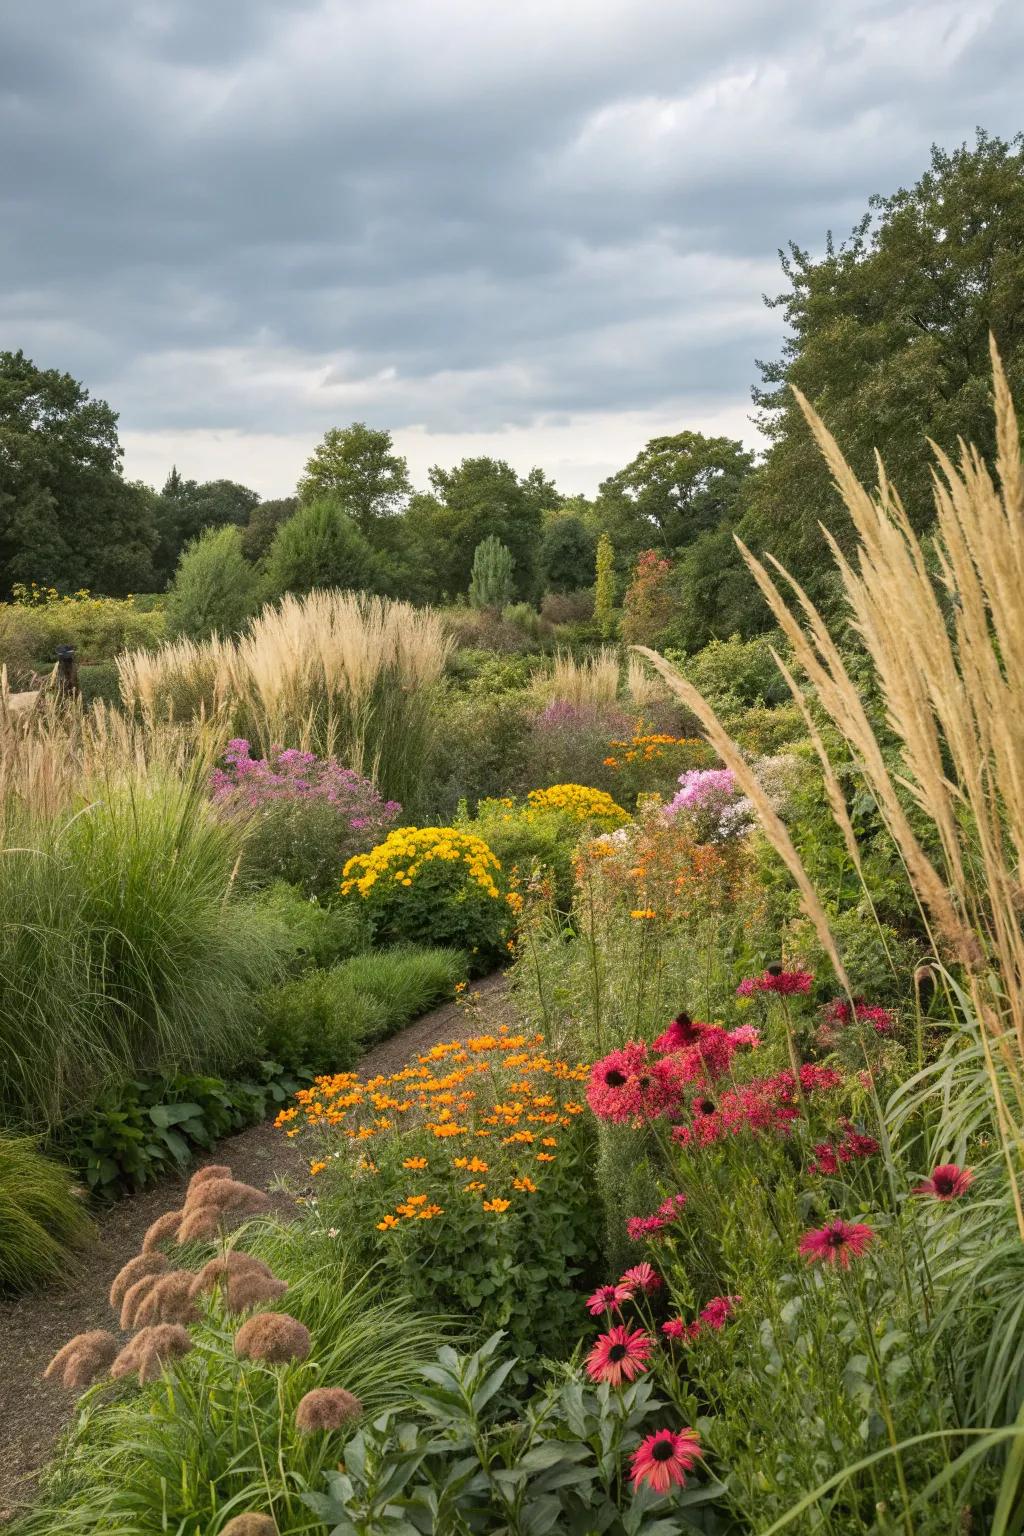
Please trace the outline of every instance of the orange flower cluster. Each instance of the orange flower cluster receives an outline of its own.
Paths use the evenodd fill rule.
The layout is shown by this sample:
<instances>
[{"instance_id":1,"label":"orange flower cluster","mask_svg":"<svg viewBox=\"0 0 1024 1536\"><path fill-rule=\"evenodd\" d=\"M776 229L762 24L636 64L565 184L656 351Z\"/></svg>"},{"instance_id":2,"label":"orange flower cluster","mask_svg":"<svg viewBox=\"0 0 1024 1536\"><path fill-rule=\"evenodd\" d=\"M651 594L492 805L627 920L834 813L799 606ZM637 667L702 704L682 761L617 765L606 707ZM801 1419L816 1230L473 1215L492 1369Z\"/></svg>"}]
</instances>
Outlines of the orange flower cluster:
<instances>
[{"instance_id":1,"label":"orange flower cluster","mask_svg":"<svg viewBox=\"0 0 1024 1536\"><path fill-rule=\"evenodd\" d=\"M720 845L696 842L679 822L665 822L658 804L642 806L637 819L623 838L603 837L589 841L577 849L575 864L576 882L587 885L598 907L611 911L622 905L633 923L687 919L712 911L728 911L751 892L753 876L749 851L740 838Z\"/></svg>"},{"instance_id":2,"label":"orange flower cluster","mask_svg":"<svg viewBox=\"0 0 1024 1536\"><path fill-rule=\"evenodd\" d=\"M638 760L647 762L664 759L667 754L665 749L670 747L699 749L706 751L706 743L700 738L678 738L668 734L651 733L635 735L628 740L611 740L608 745L614 752L603 760L604 765L613 769Z\"/></svg>"},{"instance_id":3,"label":"orange flower cluster","mask_svg":"<svg viewBox=\"0 0 1024 1536\"><path fill-rule=\"evenodd\" d=\"M536 1194L541 1166L555 1162L560 1136L585 1107L573 1094L588 1075L589 1065L552 1058L544 1050L543 1036L513 1033L504 1027L495 1033L437 1045L395 1074L363 1080L352 1071L322 1077L296 1094L294 1104L278 1114L276 1123L289 1136L313 1132L323 1151L310 1165L320 1173L329 1165L328 1145L346 1142L354 1149L372 1140L374 1160L352 1157L330 1158L333 1167L357 1181L372 1180L390 1206L373 1223L379 1232L393 1232L407 1222L432 1220L445 1214L446 1198L473 1196L487 1214L504 1215L512 1206L514 1197ZM407 1176L410 1171L422 1176L421 1190L395 1201Z\"/></svg>"}]
</instances>

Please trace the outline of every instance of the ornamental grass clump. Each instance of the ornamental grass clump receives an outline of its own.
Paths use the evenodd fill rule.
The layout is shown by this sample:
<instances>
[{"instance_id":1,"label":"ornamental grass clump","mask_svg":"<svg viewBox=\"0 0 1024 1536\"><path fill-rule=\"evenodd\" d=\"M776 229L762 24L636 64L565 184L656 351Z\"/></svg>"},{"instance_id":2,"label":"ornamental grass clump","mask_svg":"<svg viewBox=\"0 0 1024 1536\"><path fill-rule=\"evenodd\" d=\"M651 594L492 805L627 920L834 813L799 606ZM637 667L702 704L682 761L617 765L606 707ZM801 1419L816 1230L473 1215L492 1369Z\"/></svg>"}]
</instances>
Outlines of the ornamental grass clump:
<instances>
[{"instance_id":1,"label":"ornamental grass clump","mask_svg":"<svg viewBox=\"0 0 1024 1536\"><path fill-rule=\"evenodd\" d=\"M501 863L481 837L454 827L407 827L393 830L384 841L368 853L355 856L344 865L341 894L362 904L381 939L435 945L452 945L470 954L477 972L487 969L506 951L513 913L500 885L502 877Z\"/></svg>"}]
</instances>

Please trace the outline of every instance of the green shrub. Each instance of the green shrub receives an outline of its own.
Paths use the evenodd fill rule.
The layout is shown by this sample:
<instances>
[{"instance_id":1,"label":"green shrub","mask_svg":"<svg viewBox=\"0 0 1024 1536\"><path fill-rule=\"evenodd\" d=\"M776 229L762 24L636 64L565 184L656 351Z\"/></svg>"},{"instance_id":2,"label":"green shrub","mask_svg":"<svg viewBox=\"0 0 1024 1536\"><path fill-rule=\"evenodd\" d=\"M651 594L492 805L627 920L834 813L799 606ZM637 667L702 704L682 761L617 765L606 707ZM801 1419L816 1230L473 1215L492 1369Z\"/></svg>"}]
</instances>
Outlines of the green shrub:
<instances>
[{"instance_id":1,"label":"green shrub","mask_svg":"<svg viewBox=\"0 0 1024 1536\"><path fill-rule=\"evenodd\" d=\"M780 650L781 636L777 635L743 640L736 634L725 640L713 640L701 650L688 657L679 659L684 674L703 696L719 708L727 710L760 703L779 704L789 700L789 691L771 655L771 647Z\"/></svg>"},{"instance_id":2,"label":"green shrub","mask_svg":"<svg viewBox=\"0 0 1024 1536\"><path fill-rule=\"evenodd\" d=\"M387 1011L379 1000L359 992L344 974L342 966L331 969L313 969L270 990L259 1000L259 1025L261 1048L287 1068L315 1073L348 1071L355 1065L365 1041L370 1036L380 1037L387 1033Z\"/></svg>"},{"instance_id":3,"label":"green shrub","mask_svg":"<svg viewBox=\"0 0 1024 1536\"><path fill-rule=\"evenodd\" d=\"M391 1035L454 991L455 983L466 976L466 957L458 950L403 945L360 954L331 969L314 969L269 991L261 1001L261 1042L266 1052L292 1069L304 1068L314 1072L342 1072L354 1066L362 1048Z\"/></svg>"},{"instance_id":4,"label":"green shrub","mask_svg":"<svg viewBox=\"0 0 1024 1536\"><path fill-rule=\"evenodd\" d=\"M393 1034L438 1003L452 996L457 983L467 976L467 960L464 952L455 948L427 947L406 944L359 954L338 968L356 992L371 997L383 1006L386 1016L386 1034ZM370 1033L365 1037L369 1043L380 1036Z\"/></svg>"},{"instance_id":5,"label":"green shrub","mask_svg":"<svg viewBox=\"0 0 1024 1536\"><path fill-rule=\"evenodd\" d=\"M255 611L259 601L258 582L254 569L243 557L241 531L235 525L207 529L188 545L180 557L166 608L169 635L200 640L214 634L228 636L236 634Z\"/></svg>"},{"instance_id":6,"label":"green shrub","mask_svg":"<svg viewBox=\"0 0 1024 1536\"><path fill-rule=\"evenodd\" d=\"M342 1385L359 1399L369 1420L391 1409L409 1410L419 1364L433 1357L445 1324L416 1310L401 1293L383 1297L372 1281L353 1272L333 1242L306 1223L284 1227L263 1223L249 1228L244 1243L290 1285L281 1307L307 1327L313 1344L308 1360L275 1366L237 1360L232 1344L237 1318L226 1318L217 1300L208 1301L202 1320L190 1328L195 1347L171 1367L164 1378L140 1387L133 1378L89 1390L61 1458L50 1468L33 1510L19 1523L19 1536L111 1536L115 1532L143 1536L215 1536L234 1515L271 1511L279 1532L311 1531L302 1489L319 1486L325 1471L337 1466L349 1432L300 1433L295 1421L298 1402L313 1387Z\"/></svg>"},{"instance_id":7,"label":"green shrub","mask_svg":"<svg viewBox=\"0 0 1024 1536\"><path fill-rule=\"evenodd\" d=\"M0 1293L27 1289L67 1273L70 1251L82 1243L91 1231L91 1223L68 1169L42 1155L29 1140L0 1136Z\"/></svg>"},{"instance_id":8,"label":"green shrub","mask_svg":"<svg viewBox=\"0 0 1024 1536\"><path fill-rule=\"evenodd\" d=\"M220 1139L264 1120L274 1105L280 1106L304 1081L276 1062L262 1061L246 1078L227 1080L215 1077L182 1075L128 1081L104 1092L88 1113L62 1127L58 1143L70 1163L80 1170L91 1192L108 1200L138 1190L158 1179L183 1171L198 1150L208 1150Z\"/></svg>"},{"instance_id":9,"label":"green shrub","mask_svg":"<svg viewBox=\"0 0 1024 1536\"><path fill-rule=\"evenodd\" d=\"M500 860L506 881L518 890L534 876L549 877L553 883L553 895L558 911L567 912L571 906L573 887L572 855L582 829L577 819L557 811L540 812L517 804L509 796L479 801L474 819L467 817L464 806L456 823L483 838Z\"/></svg>"},{"instance_id":10,"label":"green shrub","mask_svg":"<svg viewBox=\"0 0 1024 1536\"><path fill-rule=\"evenodd\" d=\"M0 897L0 1120L32 1130L53 1126L88 1107L108 1084L151 1071L228 1068L246 1054L252 995L270 981L276 962L275 926L254 906L230 900L238 843L232 830L215 821L199 781L183 782L153 769L144 781L98 785L79 807L48 816L12 804L3 831Z\"/></svg>"},{"instance_id":11,"label":"green shrub","mask_svg":"<svg viewBox=\"0 0 1024 1536\"><path fill-rule=\"evenodd\" d=\"M479 799L502 795L521 784L528 776L527 731L528 717L525 696L516 692L457 692L449 687L439 700L433 714L424 777L430 788L429 814L442 821L451 817L464 799L472 809Z\"/></svg>"},{"instance_id":12,"label":"green shrub","mask_svg":"<svg viewBox=\"0 0 1024 1536\"><path fill-rule=\"evenodd\" d=\"M371 846L375 836L353 831L348 817L339 814L338 807L325 800L282 798L268 801L245 819L245 834L239 867L239 881L244 888L257 890L280 881L299 889L304 895L324 901L337 892L344 863L354 852Z\"/></svg>"},{"instance_id":13,"label":"green shrub","mask_svg":"<svg viewBox=\"0 0 1024 1536\"><path fill-rule=\"evenodd\" d=\"M258 906L281 926L287 939L283 940L284 960L291 971L299 972L309 967L326 968L336 965L368 947L370 940L369 924L360 908L352 903L336 902L332 905L308 898L299 890L283 881L277 881L255 899Z\"/></svg>"},{"instance_id":14,"label":"green shrub","mask_svg":"<svg viewBox=\"0 0 1024 1536\"><path fill-rule=\"evenodd\" d=\"M347 861L343 874L341 894L364 905L379 938L387 942L437 943L453 945L468 952L476 974L495 964L507 951L512 912L498 883L501 876L500 863L481 838L451 826L406 827L394 829L380 845Z\"/></svg>"},{"instance_id":15,"label":"green shrub","mask_svg":"<svg viewBox=\"0 0 1024 1536\"><path fill-rule=\"evenodd\" d=\"M88 707L97 702L113 705L120 705L120 687L118 670L114 661L79 666L79 684L83 706Z\"/></svg>"},{"instance_id":16,"label":"green shrub","mask_svg":"<svg viewBox=\"0 0 1024 1536\"><path fill-rule=\"evenodd\" d=\"M375 554L355 523L340 504L328 498L319 498L299 507L298 511L277 529L266 558L266 583L271 596L277 598L287 593L304 594L316 588L361 589L373 590L377 585L378 568Z\"/></svg>"}]
</instances>

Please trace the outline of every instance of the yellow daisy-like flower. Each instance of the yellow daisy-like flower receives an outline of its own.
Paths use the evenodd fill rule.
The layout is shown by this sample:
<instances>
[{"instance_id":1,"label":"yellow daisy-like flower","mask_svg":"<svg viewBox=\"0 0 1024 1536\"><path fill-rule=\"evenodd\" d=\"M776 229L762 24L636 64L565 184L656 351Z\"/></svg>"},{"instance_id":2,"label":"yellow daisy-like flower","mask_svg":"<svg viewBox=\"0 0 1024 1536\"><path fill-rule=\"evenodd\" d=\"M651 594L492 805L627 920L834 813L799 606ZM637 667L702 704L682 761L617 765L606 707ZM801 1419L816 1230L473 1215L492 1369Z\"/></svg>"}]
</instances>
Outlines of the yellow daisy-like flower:
<instances>
[{"instance_id":1,"label":"yellow daisy-like flower","mask_svg":"<svg viewBox=\"0 0 1024 1536\"><path fill-rule=\"evenodd\" d=\"M425 1157L412 1157L404 1160L402 1166L407 1169L420 1170L427 1168L428 1162Z\"/></svg>"},{"instance_id":2,"label":"yellow daisy-like flower","mask_svg":"<svg viewBox=\"0 0 1024 1536\"><path fill-rule=\"evenodd\" d=\"M482 1202L482 1209L487 1212L500 1214L506 1212L510 1207L511 1202L507 1200L499 1198L494 1199Z\"/></svg>"}]
</instances>

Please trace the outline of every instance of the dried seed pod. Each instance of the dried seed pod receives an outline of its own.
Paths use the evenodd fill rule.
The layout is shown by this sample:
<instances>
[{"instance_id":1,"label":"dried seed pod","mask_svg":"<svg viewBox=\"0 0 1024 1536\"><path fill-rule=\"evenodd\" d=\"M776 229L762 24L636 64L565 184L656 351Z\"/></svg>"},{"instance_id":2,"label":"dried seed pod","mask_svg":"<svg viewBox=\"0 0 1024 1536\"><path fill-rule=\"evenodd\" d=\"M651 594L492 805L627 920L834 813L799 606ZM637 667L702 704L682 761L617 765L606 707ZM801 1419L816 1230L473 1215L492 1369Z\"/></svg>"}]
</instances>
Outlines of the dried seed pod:
<instances>
[{"instance_id":1,"label":"dried seed pod","mask_svg":"<svg viewBox=\"0 0 1024 1536\"><path fill-rule=\"evenodd\" d=\"M233 1518L222 1529L221 1536L278 1536L278 1527L271 1517L260 1514L243 1514Z\"/></svg>"},{"instance_id":2,"label":"dried seed pod","mask_svg":"<svg viewBox=\"0 0 1024 1536\"><path fill-rule=\"evenodd\" d=\"M157 1251L161 1243L166 1239L176 1236L184 1215L184 1210L168 1211L155 1220L146 1231L142 1246L142 1253L147 1254Z\"/></svg>"},{"instance_id":3,"label":"dried seed pod","mask_svg":"<svg viewBox=\"0 0 1024 1536\"><path fill-rule=\"evenodd\" d=\"M120 1308L127 1290L138 1280L149 1274L158 1274L166 1271L169 1266L165 1256L157 1252L143 1252L128 1261L119 1271L112 1283L109 1295L110 1306L117 1312Z\"/></svg>"},{"instance_id":4,"label":"dried seed pod","mask_svg":"<svg viewBox=\"0 0 1024 1536\"><path fill-rule=\"evenodd\" d=\"M142 1329L122 1350L112 1364L111 1375L116 1378L137 1373L141 1384L158 1378L165 1362L188 1353L193 1347L191 1336L183 1326L176 1324L161 1324Z\"/></svg>"},{"instance_id":5,"label":"dried seed pod","mask_svg":"<svg viewBox=\"0 0 1024 1536\"><path fill-rule=\"evenodd\" d=\"M301 1433L330 1432L358 1419L362 1414L362 1404L355 1395L342 1388L316 1388L306 1393L297 1406L295 1417L296 1426Z\"/></svg>"},{"instance_id":6,"label":"dried seed pod","mask_svg":"<svg viewBox=\"0 0 1024 1536\"><path fill-rule=\"evenodd\" d=\"M161 1323L187 1324L196 1321L199 1315L198 1310L191 1296L191 1287L194 1276L191 1271L177 1270L159 1277L135 1311L134 1327L146 1327Z\"/></svg>"},{"instance_id":7,"label":"dried seed pod","mask_svg":"<svg viewBox=\"0 0 1024 1536\"><path fill-rule=\"evenodd\" d=\"M300 1322L287 1314L265 1312L254 1315L242 1325L235 1337L235 1352L237 1356L274 1364L305 1359L310 1352L311 1340L308 1331Z\"/></svg>"},{"instance_id":8,"label":"dried seed pod","mask_svg":"<svg viewBox=\"0 0 1024 1536\"><path fill-rule=\"evenodd\" d=\"M119 1346L115 1336L106 1330L93 1330L76 1335L54 1356L44 1372L44 1378L59 1377L63 1385L70 1390L80 1390L89 1385L100 1376L107 1373L118 1352Z\"/></svg>"}]
</instances>

